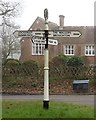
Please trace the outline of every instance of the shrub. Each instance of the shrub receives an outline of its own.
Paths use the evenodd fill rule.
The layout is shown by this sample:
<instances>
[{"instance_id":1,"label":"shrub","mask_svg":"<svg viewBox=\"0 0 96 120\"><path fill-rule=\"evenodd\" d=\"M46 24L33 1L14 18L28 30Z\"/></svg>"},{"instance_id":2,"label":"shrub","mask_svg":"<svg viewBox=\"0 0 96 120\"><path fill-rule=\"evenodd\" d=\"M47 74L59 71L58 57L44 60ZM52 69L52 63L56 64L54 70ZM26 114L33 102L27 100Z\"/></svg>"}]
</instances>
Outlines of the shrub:
<instances>
[{"instance_id":1,"label":"shrub","mask_svg":"<svg viewBox=\"0 0 96 120\"><path fill-rule=\"evenodd\" d=\"M14 66L15 65L19 65L20 63L20 61L16 59L7 59L4 64L5 65L9 66L8 65Z\"/></svg>"},{"instance_id":2,"label":"shrub","mask_svg":"<svg viewBox=\"0 0 96 120\"><path fill-rule=\"evenodd\" d=\"M31 60L29 60L22 63L22 72L26 75L30 75L34 76L34 74L36 78L38 74L38 65L35 61Z\"/></svg>"},{"instance_id":3,"label":"shrub","mask_svg":"<svg viewBox=\"0 0 96 120\"><path fill-rule=\"evenodd\" d=\"M69 58L67 56L61 55L59 55L57 56L52 59L51 58L50 65L50 79L53 80L54 79L55 80L59 79L57 80L62 79L67 76L65 74L67 73L63 71L66 71L66 64Z\"/></svg>"},{"instance_id":4,"label":"shrub","mask_svg":"<svg viewBox=\"0 0 96 120\"><path fill-rule=\"evenodd\" d=\"M27 60L29 61L26 61L22 63L22 67L25 67L31 69L38 70L38 66L36 62L32 60Z\"/></svg>"},{"instance_id":5,"label":"shrub","mask_svg":"<svg viewBox=\"0 0 96 120\"><path fill-rule=\"evenodd\" d=\"M74 67L82 67L84 65L84 61L81 57L75 56L74 56L70 58L67 63L67 66Z\"/></svg>"},{"instance_id":6,"label":"shrub","mask_svg":"<svg viewBox=\"0 0 96 120\"><path fill-rule=\"evenodd\" d=\"M18 73L19 73L19 69L20 63L17 59L7 59L3 65L2 68L2 76L5 77L3 76L8 76L12 75L16 77L17 77Z\"/></svg>"},{"instance_id":7,"label":"shrub","mask_svg":"<svg viewBox=\"0 0 96 120\"><path fill-rule=\"evenodd\" d=\"M64 55L59 55L57 56L52 59L51 58L50 64L53 63L57 65L55 66L61 65L59 64L65 65L66 65L66 64L69 59L70 58Z\"/></svg>"}]
</instances>

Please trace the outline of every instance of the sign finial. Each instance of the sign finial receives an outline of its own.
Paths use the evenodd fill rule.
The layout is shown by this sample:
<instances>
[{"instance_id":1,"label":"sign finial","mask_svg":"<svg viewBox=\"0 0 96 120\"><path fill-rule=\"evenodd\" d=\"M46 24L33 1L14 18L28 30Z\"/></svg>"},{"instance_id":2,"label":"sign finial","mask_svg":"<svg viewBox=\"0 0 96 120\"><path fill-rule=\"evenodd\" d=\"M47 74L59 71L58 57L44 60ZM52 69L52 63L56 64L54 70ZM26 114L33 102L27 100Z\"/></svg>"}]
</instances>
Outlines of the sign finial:
<instances>
[{"instance_id":1,"label":"sign finial","mask_svg":"<svg viewBox=\"0 0 96 120\"><path fill-rule=\"evenodd\" d=\"M44 17L46 21L48 18L48 10L47 7L44 11Z\"/></svg>"}]
</instances>

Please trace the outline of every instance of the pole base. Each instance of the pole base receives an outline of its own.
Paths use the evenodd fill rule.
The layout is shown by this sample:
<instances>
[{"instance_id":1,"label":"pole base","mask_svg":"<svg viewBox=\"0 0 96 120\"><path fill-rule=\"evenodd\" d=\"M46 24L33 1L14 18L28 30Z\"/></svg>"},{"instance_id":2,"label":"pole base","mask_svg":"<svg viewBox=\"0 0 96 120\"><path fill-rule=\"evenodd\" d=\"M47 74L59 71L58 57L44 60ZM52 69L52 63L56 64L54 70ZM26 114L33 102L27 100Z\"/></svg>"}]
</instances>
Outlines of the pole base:
<instances>
[{"instance_id":1,"label":"pole base","mask_svg":"<svg viewBox=\"0 0 96 120\"><path fill-rule=\"evenodd\" d=\"M43 101L43 108L45 109L49 109L49 101Z\"/></svg>"}]
</instances>

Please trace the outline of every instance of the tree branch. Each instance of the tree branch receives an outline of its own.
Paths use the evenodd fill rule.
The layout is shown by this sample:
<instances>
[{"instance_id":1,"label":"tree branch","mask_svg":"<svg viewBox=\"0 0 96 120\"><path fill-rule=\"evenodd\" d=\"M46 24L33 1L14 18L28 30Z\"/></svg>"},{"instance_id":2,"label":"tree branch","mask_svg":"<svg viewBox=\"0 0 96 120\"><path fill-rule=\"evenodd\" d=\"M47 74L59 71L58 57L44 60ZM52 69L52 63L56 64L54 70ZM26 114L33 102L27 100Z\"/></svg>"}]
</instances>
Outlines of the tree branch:
<instances>
[{"instance_id":1,"label":"tree branch","mask_svg":"<svg viewBox=\"0 0 96 120\"><path fill-rule=\"evenodd\" d=\"M9 12L13 10L11 9L5 11L1 13L0 12L0 16L3 15L5 15Z\"/></svg>"}]
</instances>

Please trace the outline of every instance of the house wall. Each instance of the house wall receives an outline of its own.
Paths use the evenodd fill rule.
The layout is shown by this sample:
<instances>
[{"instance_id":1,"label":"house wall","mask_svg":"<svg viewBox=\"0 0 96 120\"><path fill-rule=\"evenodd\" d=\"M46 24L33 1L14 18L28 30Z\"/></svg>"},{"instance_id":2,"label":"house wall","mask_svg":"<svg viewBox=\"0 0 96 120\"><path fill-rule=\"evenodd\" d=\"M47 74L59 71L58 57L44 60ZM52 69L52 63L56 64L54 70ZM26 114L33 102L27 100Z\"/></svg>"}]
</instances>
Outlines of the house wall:
<instances>
[{"instance_id":1,"label":"house wall","mask_svg":"<svg viewBox=\"0 0 96 120\"><path fill-rule=\"evenodd\" d=\"M30 38L25 38L23 39L22 37L21 46L21 55L20 60L22 61L26 61L31 59L32 55L32 46Z\"/></svg>"},{"instance_id":2,"label":"house wall","mask_svg":"<svg viewBox=\"0 0 96 120\"><path fill-rule=\"evenodd\" d=\"M60 37L61 38L55 37L51 39L55 39L58 40L58 44L57 46L49 45L49 59L51 59L56 56L62 54L64 54L64 45L75 45L75 55L82 56L84 56L87 58L86 63L90 64L94 64L96 60L96 57L92 56L85 56L85 52L85 45L90 44L94 44L94 28L91 26L79 26L81 27L73 26L64 26L64 27L61 25L65 24L61 21L64 19L64 16L60 16L63 17L59 19L61 20L60 22L61 27L60 27L55 24L50 22L49 27L49 29L53 29L58 30L56 29L61 29L62 26L63 31L64 30L72 30L79 31L82 35L80 37L76 38L70 38L64 37L66 38ZM22 61L31 60L31 59L36 61L40 63L43 63L44 61L44 55L32 55L32 43L31 38L22 38L21 43L21 55L20 60ZM44 21L43 19L38 17L34 22L30 28L28 29L32 30L30 29L37 30L41 30L45 29L44 26Z\"/></svg>"}]
</instances>

